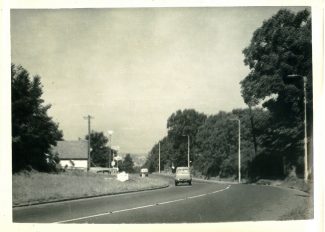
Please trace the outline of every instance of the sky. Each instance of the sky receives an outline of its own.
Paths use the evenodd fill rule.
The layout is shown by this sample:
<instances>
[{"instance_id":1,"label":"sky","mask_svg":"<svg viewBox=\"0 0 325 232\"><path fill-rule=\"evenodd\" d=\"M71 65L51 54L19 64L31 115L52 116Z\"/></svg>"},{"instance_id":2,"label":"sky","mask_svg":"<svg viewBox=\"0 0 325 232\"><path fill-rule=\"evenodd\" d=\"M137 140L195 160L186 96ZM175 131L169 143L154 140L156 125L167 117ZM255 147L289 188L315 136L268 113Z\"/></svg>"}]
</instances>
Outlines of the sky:
<instances>
[{"instance_id":1,"label":"sky","mask_svg":"<svg viewBox=\"0 0 325 232\"><path fill-rule=\"evenodd\" d=\"M167 135L167 119L175 111L190 108L209 115L238 108L246 108L240 93L240 82L250 71L244 64L242 50L249 45L253 32L266 20L276 13L281 7L219 7L199 8L188 8L78 9L37 9L11 10L11 58L13 63L21 65L33 76L40 75L43 87L45 103L53 106L47 111L63 132L65 140L74 140L85 137L88 131L88 126L84 116L92 115L91 128L96 131L107 133L110 129L114 132L112 136L112 145L121 147L119 152L137 154L148 153L154 144ZM304 8L287 7L295 12Z\"/></svg>"}]
</instances>

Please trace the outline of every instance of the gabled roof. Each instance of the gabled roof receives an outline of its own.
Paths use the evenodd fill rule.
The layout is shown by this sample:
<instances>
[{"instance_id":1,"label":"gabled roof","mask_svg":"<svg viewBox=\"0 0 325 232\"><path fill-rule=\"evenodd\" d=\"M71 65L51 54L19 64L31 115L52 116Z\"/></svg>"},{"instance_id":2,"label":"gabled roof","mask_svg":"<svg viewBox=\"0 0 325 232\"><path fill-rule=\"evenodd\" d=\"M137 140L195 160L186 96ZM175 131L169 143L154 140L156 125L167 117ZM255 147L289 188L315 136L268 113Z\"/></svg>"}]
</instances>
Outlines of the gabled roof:
<instances>
[{"instance_id":1,"label":"gabled roof","mask_svg":"<svg viewBox=\"0 0 325 232\"><path fill-rule=\"evenodd\" d=\"M59 156L60 159L87 159L88 157L88 141L86 140L77 140L75 141L58 141L56 146L52 148L52 150L55 154L57 152Z\"/></svg>"}]
</instances>

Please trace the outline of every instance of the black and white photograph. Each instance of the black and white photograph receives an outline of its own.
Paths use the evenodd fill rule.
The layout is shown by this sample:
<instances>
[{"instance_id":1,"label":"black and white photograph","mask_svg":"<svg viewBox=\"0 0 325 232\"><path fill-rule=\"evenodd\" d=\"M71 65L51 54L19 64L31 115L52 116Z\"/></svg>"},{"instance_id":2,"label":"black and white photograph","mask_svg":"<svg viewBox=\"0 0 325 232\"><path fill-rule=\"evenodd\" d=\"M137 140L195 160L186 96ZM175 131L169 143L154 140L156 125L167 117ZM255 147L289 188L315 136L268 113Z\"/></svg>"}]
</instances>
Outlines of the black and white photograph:
<instances>
[{"instance_id":1,"label":"black and white photograph","mask_svg":"<svg viewBox=\"0 0 325 232\"><path fill-rule=\"evenodd\" d=\"M318 220L319 206L315 200L317 185L315 142L315 94L315 85L321 77L315 70L314 19L314 7L310 4L268 5L159 6L89 7L10 8L10 91L10 139L11 221L14 225L67 224L133 225L198 225L242 222L312 223ZM300 231L319 231L313 229L306 227Z\"/></svg>"}]
</instances>

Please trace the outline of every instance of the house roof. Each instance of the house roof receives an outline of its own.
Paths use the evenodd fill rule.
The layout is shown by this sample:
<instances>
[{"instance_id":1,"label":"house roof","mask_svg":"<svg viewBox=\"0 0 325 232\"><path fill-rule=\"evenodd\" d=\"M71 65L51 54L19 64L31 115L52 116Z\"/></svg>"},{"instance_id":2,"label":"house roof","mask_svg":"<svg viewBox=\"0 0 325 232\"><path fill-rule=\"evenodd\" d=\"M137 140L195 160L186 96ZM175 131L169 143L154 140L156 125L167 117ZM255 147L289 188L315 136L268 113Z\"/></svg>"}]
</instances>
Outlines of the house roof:
<instances>
[{"instance_id":1,"label":"house roof","mask_svg":"<svg viewBox=\"0 0 325 232\"><path fill-rule=\"evenodd\" d=\"M88 141L86 140L79 140L75 141L58 141L56 146L52 148L53 152L55 153L57 152L60 159L87 159L88 157Z\"/></svg>"}]
</instances>

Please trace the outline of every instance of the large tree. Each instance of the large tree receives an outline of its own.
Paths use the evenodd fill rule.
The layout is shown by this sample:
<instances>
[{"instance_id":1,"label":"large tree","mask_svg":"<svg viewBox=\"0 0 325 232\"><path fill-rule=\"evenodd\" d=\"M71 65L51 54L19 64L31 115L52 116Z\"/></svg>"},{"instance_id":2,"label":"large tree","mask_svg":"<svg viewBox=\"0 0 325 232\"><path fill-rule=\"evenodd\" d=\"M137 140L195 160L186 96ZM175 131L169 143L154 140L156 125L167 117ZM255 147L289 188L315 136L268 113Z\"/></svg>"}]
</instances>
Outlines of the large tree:
<instances>
[{"instance_id":1,"label":"large tree","mask_svg":"<svg viewBox=\"0 0 325 232\"><path fill-rule=\"evenodd\" d=\"M250 164L255 157L254 146L254 142L252 138L252 133L250 121L250 114L249 109L235 109L231 112L220 112L216 115L209 116L205 122L200 128L196 136L196 146L193 151L197 154L197 158L194 164L194 169L206 176L218 176L222 177L237 176L238 172L238 151L239 147L238 140L239 133L238 128L239 125L237 120L240 119L241 167L241 173L243 177L251 177ZM264 124L264 117L257 117L256 129L257 131L261 130ZM255 109L251 111L258 116L265 115L265 112L260 109ZM259 138L257 135L256 139L259 144ZM262 149L260 145L258 149Z\"/></svg>"},{"instance_id":2,"label":"large tree","mask_svg":"<svg viewBox=\"0 0 325 232\"><path fill-rule=\"evenodd\" d=\"M161 170L164 170L166 166L167 169L171 169L171 168L175 161L175 154L176 150L174 150L172 141L166 136L156 144L154 145L149 153L149 154L145 163L143 166L149 168L149 171L152 172L157 171L159 168L159 160L158 162L159 156L159 142L160 144L160 162Z\"/></svg>"},{"instance_id":3,"label":"large tree","mask_svg":"<svg viewBox=\"0 0 325 232\"><path fill-rule=\"evenodd\" d=\"M134 171L134 163L132 158L130 154L126 154L126 155L123 160L121 165L120 166L121 171L124 171L128 173L133 173Z\"/></svg>"},{"instance_id":4,"label":"large tree","mask_svg":"<svg viewBox=\"0 0 325 232\"><path fill-rule=\"evenodd\" d=\"M199 171L204 175L208 177L211 176L222 176L224 171L229 175L235 174L236 165L235 164L237 148L237 132L235 123L232 123L228 120L230 119L230 115L224 112L220 112L219 114L208 117L204 125L200 127L199 131L196 136L197 146L195 150L197 154L197 159L194 165L195 169Z\"/></svg>"},{"instance_id":5,"label":"large tree","mask_svg":"<svg viewBox=\"0 0 325 232\"><path fill-rule=\"evenodd\" d=\"M241 172L244 178L248 177L254 179L254 175L261 175L261 170L255 168L251 163L256 159L256 155L254 151L254 140L252 136L252 132L250 120L250 113L254 114L255 121L256 145L259 151L265 151L260 141L263 134L268 124L269 112L260 108L252 109L235 109L231 112L220 112L216 115L198 117L205 120L200 123L194 120L184 124L184 120L173 120L178 122L171 127L174 131L154 145L148 156L144 167L149 168L150 172L158 171L158 164L159 142L160 144L160 155L161 171L166 167L169 168L173 165L176 166L187 165L187 141L182 132L182 128L187 127L181 125L188 125L193 122L195 129L195 136L191 140L191 164L194 171L209 177L209 176L232 177L237 176L238 166L238 123L235 119L240 119L241 123ZM170 134L174 132L177 136ZM262 165L268 163L263 163L259 160ZM176 113L171 116L175 117ZM177 113L181 117L181 113Z\"/></svg>"},{"instance_id":6,"label":"large tree","mask_svg":"<svg viewBox=\"0 0 325 232\"><path fill-rule=\"evenodd\" d=\"M112 158L114 151L107 145L108 139L104 134L105 133L101 132L92 131L90 135L91 139L90 138L91 156L91 163L93 166L108 167L110 162L113 160ZM88 140L88 135L86 135L84 139Z\"/></svg>"},{"instance_id":7,"label":"large tree","mask_svg":"<svg viewBox=\"0 0 325 232\"><path fill-rule=\"evenodd\" d=\"M11 98L12 102L12 167L13 173L29 167L41 171L49 171L51 165L48 163L46 158L49 157L50 149L52 145L54 146L58 140L61 140L63 136L62 132L58 128L58 124L53 121L52 118L47 115L47 111L52 105L43 105L44 101L41 97L43 93L42 87L39 76L30 77L30 75L27 70L20 66L12 64L11 67L11 86L12 94Z\"/></svg>"},{"instance_id":8,"label":"large tree","mask_svg":"<svg viewBox=\"0 0 325 232\"><path fill-rule=\"evenodd\" d=\"M247 104L252 107L261 103L269 111L271 115L269 123L269 127L265 130L263 142L268 149L264 150L264 154L271 157L275 155L283 158L289 166L296 166L301 169L302 164L300 158L303 153L303 128L304 106L303 76L307 78L307 115L309 130L308 136L311 137L312 119L312 55L311 32L311 20L310 13L307 9L297 13L282 9L276 14L268 20L264 21L262 26L255 31L250 44L243 52L245 56L244 63L250 67L250 72L241 83L242 96ZM290 78L293 74L299 77L295 80Z\"/></svg>"},{"instance_id":9,"label":"large tree","mask_svg":"<svg viewBox=\"0 0 325 232\"><path fill-rule=\"evenodd\" d=\"M195 140L196 134L198 131L199 127L203 125L207 117L205 114L197 112L193 109L186 109L184 111L179 110L172 114L167 120L168 138L172 142L174 151L173 157L171 157L173 162L175 166L187 166L187 157L188 135L190 142L190 151L194 147L196 142ZM190 155L190 159L192 162L196 159L192 152Z\"/></svg>"}]
</instances>

